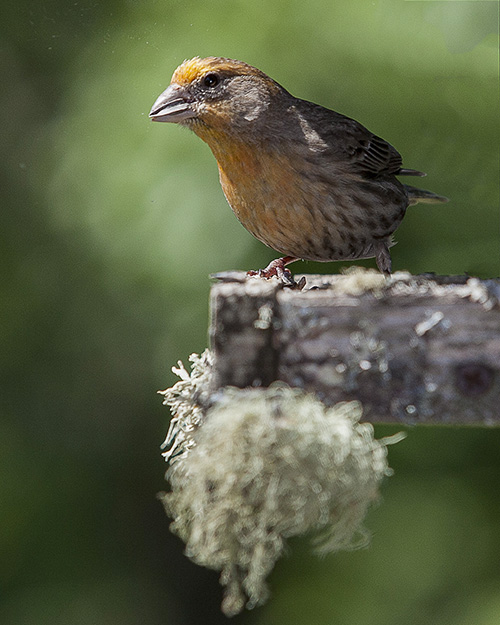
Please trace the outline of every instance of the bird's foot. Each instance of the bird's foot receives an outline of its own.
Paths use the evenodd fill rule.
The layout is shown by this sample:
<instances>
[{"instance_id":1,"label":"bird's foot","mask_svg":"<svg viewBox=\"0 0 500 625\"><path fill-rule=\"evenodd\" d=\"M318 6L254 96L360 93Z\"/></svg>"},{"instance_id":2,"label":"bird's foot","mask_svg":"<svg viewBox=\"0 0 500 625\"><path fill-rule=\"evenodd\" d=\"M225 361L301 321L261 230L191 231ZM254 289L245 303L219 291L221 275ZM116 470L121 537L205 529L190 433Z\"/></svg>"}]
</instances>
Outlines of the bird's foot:
<instances>
[{"instance_id":1,"label":"bird's foot","mask_svg":"<svg viewBox=\"0 0 500 625\"><path fill-rule=\"evenodd\" d=\"M273 260L265 269L255 270L251 270L247 272L247 276L257 276L265 279L269 279L276 276L282 283L286 287L299 290L303 289L306 283L306 280L304 276L297 282L294 278L290 270L286 266L286 265L299 259L288 256Z\"/></svg>"},{"instance_id":2,"label":"bird's foot","mask_svg":"<svg viewBox=\"0 0 500 625\"><path fill-rule=\"evenodd\" d=\"M374 247L376 262L379 270L387 277L391 275L392 267L391 258L387 242L381 241L375 244Z\"/></svg>"}]
</instances>

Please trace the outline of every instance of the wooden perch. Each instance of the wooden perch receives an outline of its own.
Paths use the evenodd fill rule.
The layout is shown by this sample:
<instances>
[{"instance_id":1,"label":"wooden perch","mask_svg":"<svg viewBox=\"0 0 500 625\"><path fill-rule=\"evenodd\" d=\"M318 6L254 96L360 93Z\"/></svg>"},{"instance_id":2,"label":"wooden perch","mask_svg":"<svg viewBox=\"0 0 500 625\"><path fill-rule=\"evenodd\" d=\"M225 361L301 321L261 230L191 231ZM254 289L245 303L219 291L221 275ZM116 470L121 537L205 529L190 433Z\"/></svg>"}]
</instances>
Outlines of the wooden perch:
<instances>
[{"instance_id":1,"label":"wooden perch","mask_svg":"<svg viewBox=\"0 0 500 625\"><path fill-rule=\"evenodd\" d=\"M500 281L471 278L397 273L387 279L376 271L356 269L343 275L323 276L306 276L306 288L301 291L284 288L275 279L246 278L244 273L230 272L216 276L220 281L211 288L211 347L215 358L213 376L215 388L231 385L236 387L267 386L278 380L314 392L327 404L358 398L364 406L364 420L389 423L500 425Z\"/></svg>"}]
</instances>

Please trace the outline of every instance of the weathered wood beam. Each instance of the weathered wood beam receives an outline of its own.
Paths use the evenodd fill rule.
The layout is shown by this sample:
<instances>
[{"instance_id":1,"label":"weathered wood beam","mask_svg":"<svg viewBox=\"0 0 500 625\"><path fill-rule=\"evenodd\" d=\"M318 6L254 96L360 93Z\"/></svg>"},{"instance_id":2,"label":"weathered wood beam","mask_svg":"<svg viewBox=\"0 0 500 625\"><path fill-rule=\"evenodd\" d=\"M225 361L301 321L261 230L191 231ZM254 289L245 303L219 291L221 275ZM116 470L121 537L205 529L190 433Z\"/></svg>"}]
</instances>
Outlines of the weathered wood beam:
<instances>
[{"instance_id":1,"label":"weathered wood beam","mask_svg":"<svg viewBox=\"0 0 500 625\"><path fill-rule=\"evenodd\" d=\"M357 269L344 275L306 276L306 288L301 291L284 288L277 281L246 277L244 273L230 272L216 276L220 281L212 286L210 339L214 358L214 388L231 385L236 387L263 386L279 381L314 392L327 404L356 399L364 403L364 420L389 423L500 425L500 281L457 276L413 275L399 272L387 279L376 271Z\"/></svg>"}]
</instances>

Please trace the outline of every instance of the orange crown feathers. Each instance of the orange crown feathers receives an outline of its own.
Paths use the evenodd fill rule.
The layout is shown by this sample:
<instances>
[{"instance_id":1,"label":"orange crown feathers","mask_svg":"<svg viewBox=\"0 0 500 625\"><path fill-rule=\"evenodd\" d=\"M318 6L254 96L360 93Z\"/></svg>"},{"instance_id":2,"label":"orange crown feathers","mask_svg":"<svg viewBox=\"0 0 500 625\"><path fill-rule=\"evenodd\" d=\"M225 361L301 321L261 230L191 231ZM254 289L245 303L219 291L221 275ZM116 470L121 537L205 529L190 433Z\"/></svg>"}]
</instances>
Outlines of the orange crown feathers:
<instances>
[{"instance_id":1,"label":"orange crown feathers","mask_svg":"<svg viewBox=\"0 0 500 625\"><path fill-rule=\"evenodd\" d=\"M217 71L226 75L236 75L240 74L249 75L253 75L270 80L268 76L256 68L243 62L236 60L223 57L207 57L205 58L195 57L191 59L186 60L176 69L172 77L172 82L182 86L187 85L208 72L213 71Z\"/></svg>"}]
</instances>

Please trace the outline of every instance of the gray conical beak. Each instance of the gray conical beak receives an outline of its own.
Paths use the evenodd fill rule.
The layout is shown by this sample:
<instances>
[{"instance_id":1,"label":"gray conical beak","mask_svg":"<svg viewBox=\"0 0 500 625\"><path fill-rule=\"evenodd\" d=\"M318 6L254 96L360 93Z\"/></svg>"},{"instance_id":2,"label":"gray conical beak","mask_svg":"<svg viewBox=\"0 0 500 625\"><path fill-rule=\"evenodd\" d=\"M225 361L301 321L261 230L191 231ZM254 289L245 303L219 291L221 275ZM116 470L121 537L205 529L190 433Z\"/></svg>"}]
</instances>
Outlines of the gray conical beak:
<instances>
[{"instance_id":1,"label":"gray conical beak","mask_svg":"<svg viewBox=\"0 0 500 625\"><path fill-rule=\"evenodd\" d=\"M171 122L176 123L194 117L195 113L189 101L188 95L183 87L176 84L171 84L156 100L150 112L149 116L152 121Z\"/></svg>"}]
</instances>

